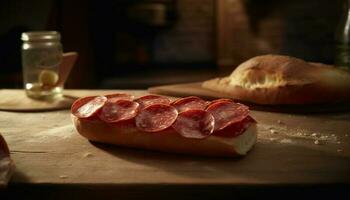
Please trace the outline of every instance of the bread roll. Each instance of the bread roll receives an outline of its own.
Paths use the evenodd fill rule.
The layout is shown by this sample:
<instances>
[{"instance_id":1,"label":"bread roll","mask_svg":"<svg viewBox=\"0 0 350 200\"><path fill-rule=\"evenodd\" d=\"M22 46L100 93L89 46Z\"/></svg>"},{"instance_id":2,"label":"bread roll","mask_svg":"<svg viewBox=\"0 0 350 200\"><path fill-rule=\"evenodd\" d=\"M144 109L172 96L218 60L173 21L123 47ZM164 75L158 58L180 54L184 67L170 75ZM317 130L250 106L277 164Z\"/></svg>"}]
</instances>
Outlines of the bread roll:
<instances>
[{"instance_id":1,"label":"bread roll","mask_svg":"<svg viewBox=\"0 0 350 200\"><path fill-rule=\"evenodd\" d=\"M260 104L272 105L281 104L304 104L327 103L349 102L350 98L350 72L342 69L336 68L332 66L319 63L312 63L293 57L278 55L265 55L252 58L238 66L230 75L226 77L213 79L203 82L202 87L230 95L233 99Z\"/></svg>"},{"instance_id":2,"label":"bread roll","mask_svg":"<svg viewBox=\"0 0 350 200\"><path fill-rule=\"evenodd\" d=\"M172 128L164 131L152 133L147 133L139 131L134 125L117 126L109 124L97 119L94 120L79 118L72 114L71 116L77 131L83 136L91 141L112 144L121 146L169 152L209 156L232 157L246 154L253 146L256 142L257 138L257 128L256 123L250 123L243 133L235 137L220 137L212 135L204 139L196 139L186 138L176 133Z\"/></svg>"}]
</instances>

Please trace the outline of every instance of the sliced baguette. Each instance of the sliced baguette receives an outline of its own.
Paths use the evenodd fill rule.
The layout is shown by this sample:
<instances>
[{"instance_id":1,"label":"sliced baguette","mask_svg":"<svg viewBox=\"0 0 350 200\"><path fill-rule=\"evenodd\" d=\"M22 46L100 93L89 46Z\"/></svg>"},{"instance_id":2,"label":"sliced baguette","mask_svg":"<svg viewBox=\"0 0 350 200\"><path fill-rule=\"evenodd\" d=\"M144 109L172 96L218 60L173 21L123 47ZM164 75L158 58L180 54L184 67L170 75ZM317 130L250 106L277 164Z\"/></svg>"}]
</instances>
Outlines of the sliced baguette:
<instances>
[{"instance_id":1,"label":"sliced baguette","mask_svg":"<svg viewBox=\"0 0 350 200\"><path fill-rule=\"evenodd\" d=\"M112 144L121 146L139 148L167 152L209 156L232 157L245 155L253 146L256 142L257 138L257 128L256 123L251 123L244 133L235 137L230 138L226 137L210 136L204 139L191 139L181 136L172 129L154 133L149 133L141 132L133 125L118 126L109 124L99 120L80 119L71 114L72 119L77 131L86 138L91 141Z\"/></svg>"}]
</instances>

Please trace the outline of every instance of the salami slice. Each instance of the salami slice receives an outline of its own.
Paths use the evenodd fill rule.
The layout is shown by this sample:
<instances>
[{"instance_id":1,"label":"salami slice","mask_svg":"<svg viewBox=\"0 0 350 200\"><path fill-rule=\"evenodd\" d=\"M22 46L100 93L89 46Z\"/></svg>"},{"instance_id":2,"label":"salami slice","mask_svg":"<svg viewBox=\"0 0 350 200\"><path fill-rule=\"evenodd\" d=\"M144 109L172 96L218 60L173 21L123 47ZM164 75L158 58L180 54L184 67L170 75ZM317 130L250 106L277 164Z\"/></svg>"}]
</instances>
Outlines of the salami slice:
<instances>
[{"instance_id":1,"label":"salami slice","mask_svg":"<svg viewBox=\"0 0 350 200\"><path fill-rule=\"evenodd\" d=\"M99 118L104 121L108 123L114 123L118 122L132 119L136 116L138 112L139 104L136 102L128 100L120 99L116 101L114 98L110 98L112 99L108 99L104 106L99 114Z\"/></svg>"},{"instance_id":2,"label":"salami slice","mask_svg":"<svg viewBox=\"0 0 350 200\"><path fill-rule=\"evenodd\" d=\"M214 129L214 120L215 122L213 115L206 111L202 110L189 110L179 113L179 114L175 122L172 126L178 133L184 137L189 138L202 139L207 137L213 133Z\"/></svg>"},{"instance_id":3,"label":"salami slice","mask_svg":"<svg viewBox=\"0 0 350 200\"><path fill-rule=\"evenodd\" d=\"M140 110L139 114L135 117L136 126L139 130L147 132L156 132L164 130L170 127L175 121L178 115L178 113L176 109L172 106L163 104L155 104L145 107L144 109Z\"/></svg>"},{"instance_id":4,"label":"salami slice","mask_svg":"<svg viewBox=\"0 0 350 200\"><path fill-rule=\"evenodd\" d=\"M219 101L215 103L214 103L209 106L208 106L206 110L211 113L214 117L215 121L215 127L214 131L221 130L233 123L238 122L242 120L247 117L249 113L249 109L247 106L237 103L226 101Z\"/></svg>"},{"instance_id":5,"label":"salami slice","mask_svg":"<svg viewBox=\"0 0 350 200\"><path fill-rule=\"evenodd\" d=\"M10 152L6 142L2 135L0 133L0 161L1 159L1 158L6 156L10 156Z\"/></svg>"},{"instance_id":6,"label":"salami slice","mask_svg":"<svg viewBox=\"0 0 350 200\"><path fill-rule=\"evenodd\" d=\"M115 101L123 99L121 100L127 100L132 101L134 98L134 96L129 94L123 93L116 93L112 94L105 95L108 99L110 101Z\"/></svg>"},{"instance_id":7,"label":"salami slice","mask_svg":"<svg viewBox=\"0 0 350 200\"><path fill-rule=\"evenodd\" d=\"M72 109L71 110L73 114L74 115L79 118L87 118L93 116L96 112L102 108L107 100L108 99L104 96L94 96L90 97L87 97L79 99L72 105Z\"/></svg>"},{"instance_id":8,"label":"salami slice","mask_svg":"<svg viewBox=\"0 0 350 200\"><path fill-rule=\"evenodd\" d=\"M203 110L206 108L207 102L200 98L195 96L189 96L191 97L182 98L175 101L171 104L179 111L177 112L181 112L189 110Z\"/></svg>"},{"instance_id":9,"label":"salami slice","mask_svg":"<svg viewBox=\"0 0 350 200\"><path fill-rule=\"evenodd\" d=\"M256 123L256 122L252 117L248 116L241 121L239 121L229 124L228 126L221 130L214 132L213 135L223 137L235 137L241 135L251 124L252 123Z\"/></svg>"},{"instance_id":10,"label":"salami slice","mask_svg":"<svg viewBox=\"0 0 350 200\"><path fill-rule=\"evenodd\" d=\"M170 105L171 100L166 97L157 95L145 95L147 96L143 96L135 100L135 101L139 103L141 108L143 108L152 105L157 104L161 104Z\"/></svg>"},{"instance_id":11,"label":"salami slice","mask_svg":"<svg viewBox=\"0 0 350 200\"><path fill-rule=\"evenodd\" d=\"M210 104L206 105L209 107L210 106L213 104L217 103L218 102L235 102L231 99L226 98L222 98L220 99L216 99L208 103Z\"/></svg>"}]
</instances>

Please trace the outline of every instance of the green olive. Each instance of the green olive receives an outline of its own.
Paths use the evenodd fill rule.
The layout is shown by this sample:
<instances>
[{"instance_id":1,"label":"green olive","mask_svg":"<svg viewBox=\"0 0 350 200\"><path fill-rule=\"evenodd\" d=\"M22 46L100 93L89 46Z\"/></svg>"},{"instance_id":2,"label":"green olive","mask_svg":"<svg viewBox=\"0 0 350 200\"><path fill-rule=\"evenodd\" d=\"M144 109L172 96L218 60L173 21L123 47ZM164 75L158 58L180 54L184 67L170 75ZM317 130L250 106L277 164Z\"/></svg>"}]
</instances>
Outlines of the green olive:
<instances>
[{"instance_id":1,"label":"green olive","mask_svg":"<svg viewBox=\"0 0 350 200\"><path fill-rule=\"evenodd\" d=\"M57 83L58 79L58 75L55 71L49 70L42 70L39 75L39 83L45 86L53 86Z\"/></svg>"}]
</instances>

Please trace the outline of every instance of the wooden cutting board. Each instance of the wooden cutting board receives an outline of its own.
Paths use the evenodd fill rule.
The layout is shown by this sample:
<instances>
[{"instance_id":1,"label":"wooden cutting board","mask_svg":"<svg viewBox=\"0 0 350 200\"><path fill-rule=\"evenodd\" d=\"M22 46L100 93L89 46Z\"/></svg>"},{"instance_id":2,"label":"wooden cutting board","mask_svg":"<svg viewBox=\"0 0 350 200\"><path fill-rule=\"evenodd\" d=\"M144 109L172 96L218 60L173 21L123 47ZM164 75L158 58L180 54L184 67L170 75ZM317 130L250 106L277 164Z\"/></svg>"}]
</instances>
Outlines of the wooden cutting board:
<instances>
[{"instance_id":1,"label":"wooden cutting board","mask_svg":"<svg viewBox=\"0 0 350 200\"><path fill-rule=\"evenodd\" d=\"M25 112L34 111L44 111L55 110L66 109L70 108L70 107L76 98L77 97L63 96L62 98L50 101L38 100L32 99L26 96L24 90L17 90L4 89L0 90L0 110L9 111L27 111Z\"/></svg>"},{"instance_id":2,"label":"wooden cutting board","mask_svg":"<svg viewBox=\"0 0 350 200\"><path fill-rule=\"evenodd\" d=\"M230 96L225 94L209 90L201 87L201 82L195 82L193 83L176 84L157 86L148 88L148 91L152 93L164 95L181 97L194 95L197 96L201 97L205 99L226 98L231 98Z\"/></svg>"},{"instance_id":3,"label":"wooden cutting board","mask_svg":"<svg viewBox=\"0 0 350 200\"><path fill-rule=\"evenodd\" d=\"M239 159L209 158L197 156L190 156L156 152L94 143L88 141L77 133L72 123L68 109L54 112L37 112L33 113L5 112L0 111L1 131L8 144L17 168L12 180L12 184L21 183L26 187L40 183L57 185L62 184L89 184L93 187L104 183L117 188L125 183L136 187L143 184L152 184L160 189L164 184L201 185L205 184L252 185L286 184L349 183L350 179L350 123L349 125L350 114L300 115L255 111L251 114L258 122L258 142L247 156ZM320 144L314 144L317 139Z\"/></svg>"},{"instance_id":4,"label":"wooden cutting board","mask_svg":"<svg viewBox=\"0 0 350 200\"><path fill-rule=\"evenodd\" d=\"M50 111L57 110L70 109L73 102L77 99L81 97L92 95L100 95L111 94L116 92L121 93L130 93L130 91L137 96L145 95L146 93L145 91L137 90L101 90L92 92L89 90L76 90L68 89L64 90L63 94L63 98L51 101L44 101L32 99L27 97L24 90L18 89L0 89L0 111L5 111L28 112L33 112Z\"/></svg>"},{"instance_id":5,"label":"wooden cutting board","mask_svg":"<svg viewBox=\"0 0 350 200\"><path fill-rule=\"evenodd\" d=\"M232 96L222 93L209 90L201 87L201 82L195 82L191 83L177 84L157 86L148 88L148 91L151 93L163 95L174 96L178 97L193 96L197 96L209 100L219 98L232 98ZM327 104L307 105L260 105L242 101L236 100L237 101L249 105L251 109L255 110L270 111L274 112L311 113L336 112L350 111L350 103Z\"/></svg>"},{"instance_id":6,"label":"wooden cutting board","mask_svg":"<svg viewBox=\"0 0 350 200\"><path fill-rule=\"evenodd\" d=\"M41 196L44 200L53 197L59 197L64 198L71 193L89 197L85 199L130 199L130 195L139 195L137 199L158 199L156 198L147 198L155 195L160 199L178 199L187 196L180 192L181 188L185 188L189 191L188 195L207 197L206 191L211 192L213 200L226 195L234 198L245 192L259 197L259 191L270 189L272 195L280 191L276 186L288 187L295 186L297 191L303 190L303 186L307 185L313 188L320 194L324 185L349 187L350 179L350 113L330 113L319 115L305 115L252 111L252 115L258 122L258 142L246 157L232 159L199 157L156 152L94 143L88 141L77 133L72 123L69 110L61 110L53 112L6 112L0 111L1 132L8 143L12 157L16 165L16 169L7 189L12 192L10 196L14 199L29 199L24 195L33 190L33 197ZM105 91L68 91L73 96L105 94ZM145 91L124 91L137 96L147 93ZM25 196L22 198L14 198L21 195Z\"/></svg>"}]
</instances>

